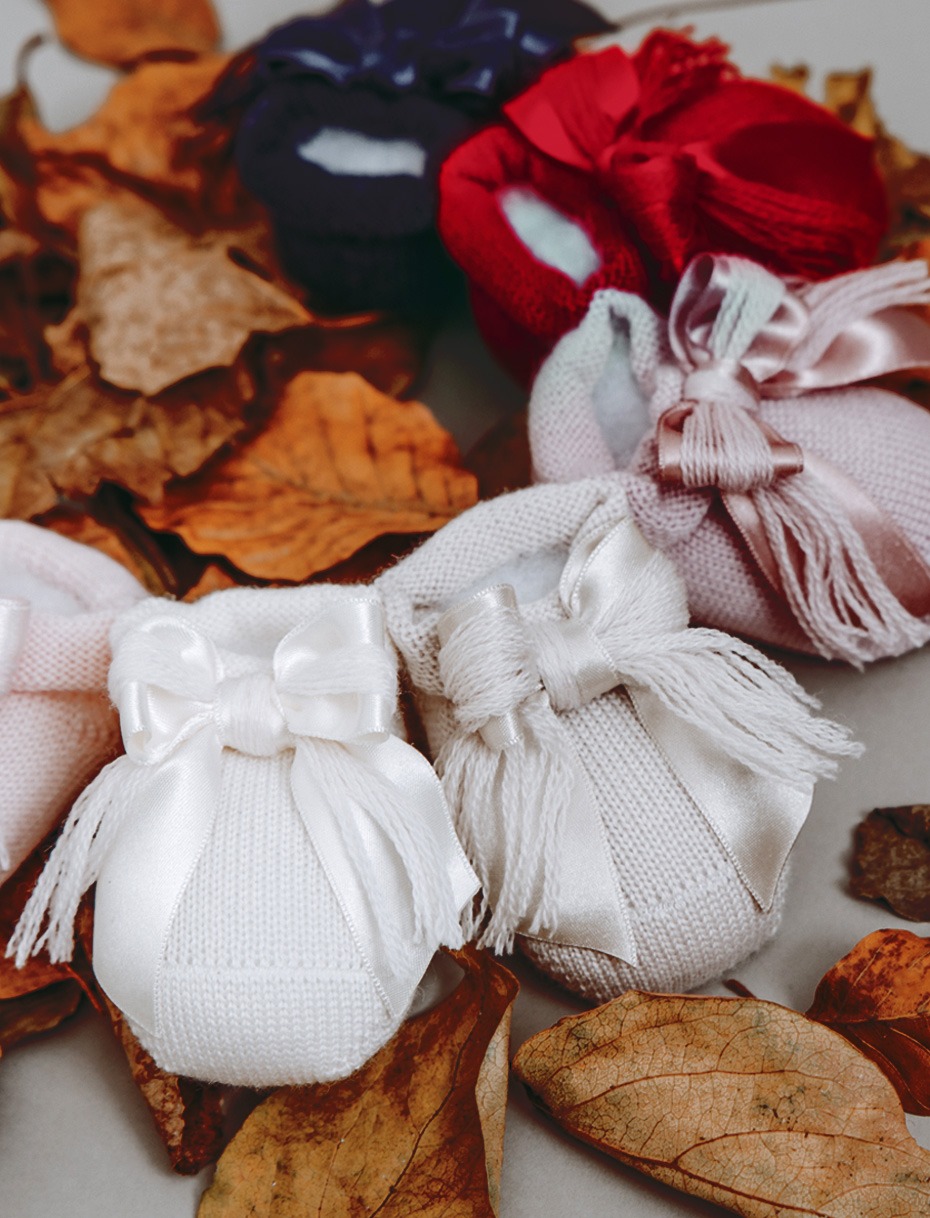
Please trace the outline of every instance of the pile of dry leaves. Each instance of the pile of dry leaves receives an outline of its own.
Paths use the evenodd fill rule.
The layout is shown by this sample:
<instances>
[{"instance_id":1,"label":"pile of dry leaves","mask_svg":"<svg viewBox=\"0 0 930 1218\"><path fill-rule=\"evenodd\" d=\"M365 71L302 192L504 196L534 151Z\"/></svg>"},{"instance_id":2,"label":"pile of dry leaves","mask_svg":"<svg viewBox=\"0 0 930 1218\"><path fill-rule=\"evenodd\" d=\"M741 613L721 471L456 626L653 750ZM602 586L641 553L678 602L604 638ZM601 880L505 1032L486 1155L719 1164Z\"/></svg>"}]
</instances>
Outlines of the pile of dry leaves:
<instances>
[{"instance_id":1,"label":"pile of dry leaves","mask_svg":"<svg viewBox=\"0 0 930 1218\"><path fill-rule=\"evenodd\" d=\"M219 29L208 0L47 0L67 47L126 71L96 115L63 135L46 130L24 83L0 104L0 515L37 521L104 550L137 573L153 592L192 597L231 584L362 577L484 495L528 480L525 438L519 421L509 421L475 452L470 471L426 407L403 398L416 379L427 335L407 321L375 314L336 318L317 316L275 266L267 220L240 188L230 158L231 128L203 106L230 59L215 52ZM521 1047L514 1068L542 1108L571 1133L658 1179L750 1216L794 1212L838 1215L930 1213L930 1157L907 1134L902 1110L930 1115L930 941L902 931L880 931L866 939L826 975L806 1016L746 995L729 999L627 994L607 1006L563 1021ZM83 911L82 948L69 966L33 960L20 972L0 959L0 1050L59 1024L86 998L113 1024L176 1170L191 1173L219 1159L216 1177L201 1203L200 1218L341 1213L477 1218L497 1213L508 1068L509 1018L518 983L493 957L469 949L455 955L463 980L434 1010L411 1021L367 1066L345 1082L248 1096L165 1074L142 1051L96 984L88 961L92 911ZM887 134L871 108L866 75L833 78L827 103L853 126L876 136L895 216L887 254L930 250L930 163ZM926 918L930 894L927 810L891 809L863 826L855 866L857 892L886 898L902 913ZM41 849L0 892L0 949L4 948L45 855ZM920 851L919 892L902 892L886 844L896 834L911 878ZM803 88L805 74L780 72L782 82ZM231 1142L229 1127L252 1108Z\"/></svg>"}]
</instances>

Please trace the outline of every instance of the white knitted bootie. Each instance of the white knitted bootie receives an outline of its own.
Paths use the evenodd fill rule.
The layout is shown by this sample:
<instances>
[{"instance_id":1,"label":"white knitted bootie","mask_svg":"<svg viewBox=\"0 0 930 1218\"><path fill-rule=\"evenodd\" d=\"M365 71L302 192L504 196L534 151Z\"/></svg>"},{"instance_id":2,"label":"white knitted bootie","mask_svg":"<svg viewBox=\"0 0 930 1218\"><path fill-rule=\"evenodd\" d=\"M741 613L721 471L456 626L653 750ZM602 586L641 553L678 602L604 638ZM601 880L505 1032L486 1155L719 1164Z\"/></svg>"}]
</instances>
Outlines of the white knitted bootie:
<instances>
[{"instance_id":1,"label":"white knitted bootie","mask_svg":"<svg viewBox=\"0 0 930 1218\"><path fill-rule=\"evenodd\" d=\"M856 751L842 730L810 713L814 704L784 670L748 645L718 631L689 629L684 587L669 560L645 543L613 478L535 487L480 504L456 519L378 581L390 632L406 663L461 839L484 887L472 928L482 944L506 951L515 939L540 968L571 989L600 1002L632 985L663 990L688 989L724 973L775 933L784 899L784 862L809 809L814 777L834 771L837 756Z\"/></svg>"},{"instance_id":2,"label":"white knitted bootie","mask_svg":"<svg viewBox=\"0 0 930 1218\"><path fill-rule=\"evenodd\" d=\"M190 605L148 600L115 623L109 689L119 711L126 756L113 763L78 800L10 944L20 961L46 943L53 959L67 958L72 948L72 924L81 893L97 881L93 966L99 981L160 1067L175 1073L231 1084L272 1086L332 1080L350 1074L391 1037L406 1014L437 947L461 945L460 912L478 886L454 833L440 786L427 760L397 735L396 657L385 635L381 605L370 590L323 585L296 589L244 589L219 592Z\"/></svg>"},{"instance_id":3,"label":"white knitted bootie","mask_svg":"<svg viewBox=\"0 0 930 1218\"><path fill-rule=\"evenodd\" d=\"M119 726L106 695L106 676L110 658L109 631L116 614L145 596L145 591L130 573L100 552L32 524L4 520L0 524L0 771L4 796L0 805L0 883L4 882L65 813L81 789L119 749Z\"/></svg>"}]
</instances>

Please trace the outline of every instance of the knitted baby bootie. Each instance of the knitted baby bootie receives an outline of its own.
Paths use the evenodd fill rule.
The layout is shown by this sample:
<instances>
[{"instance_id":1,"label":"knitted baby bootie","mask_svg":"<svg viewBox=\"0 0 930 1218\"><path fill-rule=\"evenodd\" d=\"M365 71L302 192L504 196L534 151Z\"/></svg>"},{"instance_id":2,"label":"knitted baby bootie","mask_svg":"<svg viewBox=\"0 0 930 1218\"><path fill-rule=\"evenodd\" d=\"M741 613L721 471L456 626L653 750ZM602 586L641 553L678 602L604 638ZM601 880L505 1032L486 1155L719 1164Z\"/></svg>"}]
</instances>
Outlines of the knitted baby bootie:
<instances>
[{"instance_id":1,"label":"knitted baby bootie","mask_svg":"<svg viewBox=\"0 0 930 1218\"><path fill-rule=\"evenodd\" d=\"M724 973L772 936L778 924L785 893L784 862L808 811L815 776L834 771L837 756L856 751L838 727L811 714L814 704L784 670L746 644L716 631L689 629L684 587L667 558L644 542L614 478L531 488L482 503L459 517L378 580L392 635L409 670L431 747L463 843L483 885L483 902L471 927L482 945L505 951L515 941L540 968L569 988L600 1002L633 985L662 990L688 989Z\"/></svg>"},{"instance_id":2,"label":"knitted baby bootie","mask_svg":"<svg viewBox=\"0 0 930 1218\"><path fill-rule=\"evenodd\" d=\"M0 528L0 744L2 749L3 799L0 809L0 883L6 880L63 815L82 788L118 750L119 726L105 693L109 653L109 630L115 615L145 596L144 588L124 568L98 551L31 524L2 520Z\"/></svg>"},{"instance_id":3,"label":"knitted baby bootie","mask_svg":"<svg viewBox=\"0 0 930 1218\"><path fill-rule=\"evenodd\" d=\"M300 18L271 31L252 51L250 70L239 73L238 86L248 97L236 140L236 158L244 184L270 211L282 260L290 274L309 289L315 306L334 311L385 309L429 315L441 304L456 276L435 232L436 184L441 161L476 125L497 112L502 101L525 86L547 63L568 53L573 38L607 29L605 19L577 0L511 0L505 11L484 0L352 0L323 15Z\"/></svg>"},{"instance_id":4,"label":"knitted baby bootie","mask_svg":"<svg viewBox=\"0 0 930 1218\"><path fill-rule=\"evenodd\" d=\"M529 408L529 434L535 478L562 481L618 470L637 522L649 540L670 556L686 582L695 620L781 646L856 664L902 653L930 639L930 412L872 383L875 376L930 364L930 325L908 306L930 303L930 281L924 261L892 263L814 283L777 277L753 262L737 257L701 255L691 263L677 288L668 320L630 293L597 293L583 322L560 342L536 377Z\"/></svg>"},{"instance_id":5,"label":"knitted baby bootie","mask_svg":"<svg viewBox=\"0 0 930 1218\"><path fill-rule=\"evenodd\" d=\"M323 585L296 589L242 589L215 593L192 605L148 600L115 623L110 680L127 754L109 766L78 800L9 946L19 961L46 944L53 959L69 957L73 920L82 893L96 880L94 967L98 980L157 1064L171 1072L219 1082L260 1087L326 1081L349 1075L389 1039L403 1020L438 946L462 944L459 913L478 885L455 836L440 786L427 760L397 735L396 658L385 636L381 605L368 590Z\"/></svg>"},{"instance_id":6,"label":"knitted baby bootie","mask_svg":"<svg viewBox=\"0 0 930 1218\"><path fill-rule=\"evenodd\" d=\"M579 321L594 293L603 287L638 293L662 308L690 258L704 250L744 254L779 272L817 278L871 263L886 225L887 207L871 144L823 108L768 82L741 79L719 40L696 43L677 33L658 29L631 55L616 46L577 56L546 71L538 81L503 107L502 121L477 133L450 155L441 173L439 227L448 250L469 278L478 323L500 361L526 377L542 350Z\"/></svg>"}]
</instances>

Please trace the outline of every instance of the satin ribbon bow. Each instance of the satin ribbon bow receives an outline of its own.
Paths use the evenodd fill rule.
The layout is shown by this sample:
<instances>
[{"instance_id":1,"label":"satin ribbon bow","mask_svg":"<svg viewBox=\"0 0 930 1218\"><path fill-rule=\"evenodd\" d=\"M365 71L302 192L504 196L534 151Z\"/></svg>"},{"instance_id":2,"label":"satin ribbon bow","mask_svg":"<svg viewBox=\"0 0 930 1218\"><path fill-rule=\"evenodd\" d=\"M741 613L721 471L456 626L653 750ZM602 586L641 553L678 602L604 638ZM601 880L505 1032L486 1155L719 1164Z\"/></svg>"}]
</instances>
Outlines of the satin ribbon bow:
<instances>
[{"instance_id":1,"label":"satin ribbon bow","mask_svg":"<svg viewBox=\"0 0 930 1218\"><path fill-rule=\"evenodd\" d=\"M388 93L418 92L491 101L505 88L512 91L542 65L566 50L576 36L601 32L610 26L595 12L574 0L555 0L544 5L520 3L501 5L485 0L393 0L379 5L367 0L351 0L332 13L297 19L272 31L256 49L259 72L267 79L282 75L317 77L339 87L367 85Z\"/></svg>"},{"instance_id":2,"label":"satin ribbon bow","mask_svg":"<svg viewBox=\"0 0 930 1218\"><path fill-rule=\"evenodd\" d=\"M483 879L493 917L487 942L505 941L508 931L599 950L635 964L636 946L602 822L576 752L558 716L624 686L634 712L717 837L757 904L770 909L785 859L806 816L813 791L809 770L793 774L794 785L744 765L745 749L727 716L738 718L736 685L728 671L705 695L722 703L705 719L674 692L675 684L693 683L694 669L677 668L682 634L707 654L717 633L687 631L688 609L683 587L668 559L650 547L629 518L575 546L560 580L563 619L533 620L520 611L511 586L494 586L447 610L438 625L442 682L463 733L477 735L491 755L504 759L512 749L527 781L498 769L481 778L477 759L454 740L437 761L448 787L458 783L448 772L459 752L463 795L480 786L480 799L500 799L500 808L485 812L478 859L489 860ZM501 912L498 904L507 906L528 879L533 889L528 899ZM517 798L522 798L525 824L513 824ZM459 831L468 834L469 808L459 812ZM563 821L557 832L543 822L552 813ZM744 672L765 659L753 652ZM519 877L504 874L507 868L523 870ZM539 856L526 861L541 841ZM763 690L774 701L774 687Z\"/></svg>"},{"instance_id":3,"label":"satin ribbon bow","mask_svg":"<svg viewBox=\"0 0 930 1218\"><path fill-rule=\"evenodd\" d=\"M595 177L670 279L677 279L692 256L705 248L720 248L764 256L768 263L786 272L817 277L871 262L885 224L885 207L871 157L871 143L844 127L824 110L775 86L756 81L734 81L739 73L726 61L727 47L713 39L699 45L669 31L655 31L632 57L617 46L578 56L546 72L540 80L505 106L505 115L527 141L546 156Z\"/></svg>"},{"instance_id":4,"label":"satin ribbon bow","mask_svg":"<svg viewBox=\"0 0 930 1218\"><path fill-rule=\"evenodd\" d=\"M126 780L126 766L132 767L133 798L97 882L94 961L102 985L140 1027L159 1034L159 981L168 934L182 897L210 835L220 793L224 749L266 758L291 749L290 784L295 806L380 995L394 1015L402 1012L439 942L430 936L456 933L458 911L474 892L477 883L454 835L440 786L426 758L391 733L395 707L395 664L386 647L381 605L371 598L331 604L278 642L269 666L243 665L234 672L205 635L172 617L149 619L118 646L111 671L111 694L119 708L128 759L113 764L111 782ZM363 772L362 784L339 785L345 765ZM429 900L444 902L444 909L423 910ZM359 802L359 788L372 795L366 807ZM411 841L397 839L405 821Z\"/></svg>"},{"instance_id":5,"label":"satin ribbon bow","mask_svg":"<svg viewBox=\"0 0 930 1218\"><path fill-rule=\"evenodd\" d=\"M691 263L675 294L668 323L669 362L657 374L654 400L659 478L694 489L716 488L755 561L774 590L784 596L786 566L775 550L757 493L806 470L812 508L821 502L820 523L825 526L830 509L824 495L844 510L881 578L907 612L917 619L930 614L930 568L895 523L838 468L777 434L759 415L760 402L852 385L888 373L930 364L930 328L923 319L900 306L930 302L926 271L922 263L896 263L818 283L792 286L753 263L734 257L701 255ZM798 498L794 511L800 516L812 509ZM799 586L815 577L811 572L798 572ZM808 527L819 527L814 515Z\"/></svg>"}]
</instances>

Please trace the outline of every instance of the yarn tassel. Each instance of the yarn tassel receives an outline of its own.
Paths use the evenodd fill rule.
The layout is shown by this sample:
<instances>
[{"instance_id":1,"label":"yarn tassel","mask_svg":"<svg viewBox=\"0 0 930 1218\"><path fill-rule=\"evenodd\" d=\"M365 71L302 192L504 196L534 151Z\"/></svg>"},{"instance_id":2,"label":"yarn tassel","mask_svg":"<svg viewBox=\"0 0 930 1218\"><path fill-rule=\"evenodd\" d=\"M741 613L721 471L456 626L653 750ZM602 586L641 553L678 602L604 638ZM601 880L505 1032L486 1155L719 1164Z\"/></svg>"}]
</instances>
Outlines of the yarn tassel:
<instances>
[{"instance_id":1,"label":"yarn tassel","mask_svg":"<svg viewBox=\"0 0 930 1218\"><path fill-rule=\"evenodd\" d=\"M28 958L46 948L53 963L71 959L74 949L73 928L79 904L86 891L96 882L101 867L127 810L132 806L139 769L125 758L120 758L106 767L85 789L74 804L46 865L23 911L7 947L6 956L15 956L16 967L22 967Z\"/></svg>"},{"instance_id":2,"label":"yarn tassel","mask_svg":"<svg viewBox=\"0 0 930 1218\"><path fill-rule=\"evenodd\" d=\"M542 692L519 707L520 733L500 750L490 747L478 732L454 734L440 751L435 765L456 818L456 827L464 849L481 882L481 894L473 910L466 912L465 937L500 954L512 951L516 933L538 935L554 927L561 897L558 866L574 787L574 772L567 739Z\"/></svg>"},{"instance_id":3,"label":"yarn tassel","mask_svg":"<svg viewBox=\"0 0 930 1218\"><path fill-rule=\"evenodd\" d=\"M311 766L321 794L335 790L359 806L384 833L400 857L410 883L414 918L414 940L418 943L429 941L457 948L464 942L458 911L439 845L431 833L422 833L394 785L372 766L364 765L340 743L316 740L299 745L309 751ZM404 926L389 902L382 901L382 880L351 817L342 817L339 824L368 900L376 908L389 963L396 972L402 972L409 953L409 929Z\"/></svg>"},{"instance_id":4,"label":"yarn tassel","mask_svg":"<svg viewBox=\"0 0 930 1218\"><path fill-rule=\"evenodd\" d=\"M930 624L910 614L880 575L857 528L831 494L815 478L803 474L780 480L774 487L758 489L751 494L779 572L786 600L805 633L824 657L844 660L857 667L880 656L900 654L923 645L930 637Z\"/></svg>"}]
</instances>

